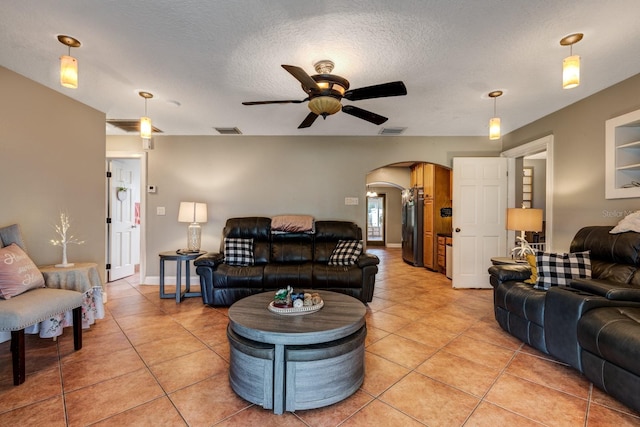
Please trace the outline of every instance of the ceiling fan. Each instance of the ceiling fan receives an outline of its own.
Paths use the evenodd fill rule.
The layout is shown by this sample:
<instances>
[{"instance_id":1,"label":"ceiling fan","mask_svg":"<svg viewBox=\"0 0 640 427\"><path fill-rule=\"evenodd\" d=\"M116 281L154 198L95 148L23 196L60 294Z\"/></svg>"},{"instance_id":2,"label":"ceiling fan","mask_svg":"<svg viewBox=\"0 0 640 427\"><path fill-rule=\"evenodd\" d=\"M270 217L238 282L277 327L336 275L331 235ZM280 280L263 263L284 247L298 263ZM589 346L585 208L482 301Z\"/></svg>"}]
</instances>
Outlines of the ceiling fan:
<instances>
[{"instance_id":1,"label":"ceiling fan","mask_svg":"<svg viewBox=\"0 0 640 427\"><path fill-rule=\"evenodd\" d=\"M375 98L407 95L407 89L402 81L392 82L349 90L349 81L342 77L331 74L335 64L329 60L323 60L314 64L315 69L318 74L310 76L300 67L288 65L281 66L300 82L304 91L309 96L301 100L283 100L244 102L241 104L246 105L279 104L309 102L308 106L311 111L297 128L309 128L320 115L325 119L327 115L331 115L340 111L370 122L379 125L387 121L387 118L369 111L350 105L344 105L340 102L343 98L352 101Z\"/></svg>"}]
</instances>

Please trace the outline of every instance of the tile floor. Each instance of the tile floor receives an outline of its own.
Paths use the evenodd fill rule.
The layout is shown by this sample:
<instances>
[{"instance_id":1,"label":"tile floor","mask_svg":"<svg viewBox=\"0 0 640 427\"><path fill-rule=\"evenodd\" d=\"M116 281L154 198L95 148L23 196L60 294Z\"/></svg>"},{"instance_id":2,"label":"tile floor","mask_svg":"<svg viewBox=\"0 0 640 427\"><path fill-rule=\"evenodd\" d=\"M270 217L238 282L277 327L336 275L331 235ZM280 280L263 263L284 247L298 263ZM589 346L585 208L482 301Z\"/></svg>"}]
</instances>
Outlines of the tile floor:
<instances>
[{"instance_id":1,"label":"tile floor","mask_svg":"<svg viewBox=\"0 0 640 427\"><path fill-rule=\"evenodd\" d=\"M129 278L108 284L107 315L84 333L84 349L74 353L70 327L58 341L27 337L27 382L16 388L12 384L9 342L0 344L0 426L121 426L128 425L167 426L467 426L640 426L640 416L598 390L572 369L551 360L500 330L493 318L491 290L452 290L449 280L442 275L406 265L401 259L400 249L373 249L381 260L374 299L367 313L366 376L362 388L345 401L328 407L277 416L234 395L227 378L226 310L202 306L200 298L191 298L178 305L172 299L159 300L158 286L142 285Z\"/></svg>"}]
</instances>

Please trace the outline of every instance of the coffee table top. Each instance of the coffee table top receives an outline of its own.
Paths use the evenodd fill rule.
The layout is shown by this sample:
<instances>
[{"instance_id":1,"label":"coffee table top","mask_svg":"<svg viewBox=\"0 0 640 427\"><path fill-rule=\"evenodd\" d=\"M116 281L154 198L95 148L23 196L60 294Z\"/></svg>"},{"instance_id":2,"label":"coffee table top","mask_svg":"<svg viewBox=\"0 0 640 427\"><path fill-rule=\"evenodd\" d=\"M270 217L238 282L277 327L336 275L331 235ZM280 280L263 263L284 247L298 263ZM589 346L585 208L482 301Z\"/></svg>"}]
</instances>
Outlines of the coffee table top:
<instances>
[{"instance_id":1,"label":"coffee table top","mask_svg":"<svg viewBox=\"0 0 640 427\"><path fill-rule=\"evenodd\" d=\"M273 344L296 345L303 345L327 342L342 338L359 330L365 323L366 308L363 303L355 298L336 292L313 290L319 293L324 302L324 307L317 312L294 316L278 314L270 311L267 307L273 299L275 291L256 294L239 300L230 307L228 313L232 330L243 337L260 342Z\"/></svg>"}]
</instances>

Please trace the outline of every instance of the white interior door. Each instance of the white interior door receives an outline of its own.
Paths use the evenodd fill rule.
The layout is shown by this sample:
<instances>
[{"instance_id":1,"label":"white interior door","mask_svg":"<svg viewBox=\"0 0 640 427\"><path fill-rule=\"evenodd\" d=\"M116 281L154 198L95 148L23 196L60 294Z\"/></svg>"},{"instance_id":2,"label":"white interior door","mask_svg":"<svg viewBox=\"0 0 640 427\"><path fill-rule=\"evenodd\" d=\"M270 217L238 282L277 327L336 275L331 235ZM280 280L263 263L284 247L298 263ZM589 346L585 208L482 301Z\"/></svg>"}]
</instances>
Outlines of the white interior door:
<instances>
[{"instance_id":1,"label":"white interior door","mask_svg":"<svg viewBox=\"0 0 640 427\"><path fill-rule=\"evenodd\" d=\"M503 256L506 252L506 237L505 220L507 200L507 158L491 157L493 158L453 158L453 215L452 219L453 257L452 287L457 288L491 288L488 272L492 257Z\"/></svg>"},{"instance_id":2,"label":"white interior door","mask_svg":"<svg viewBox=\"0 0 640 427\"><path fill-rule=\"evenodd\" d=\"M108 281L114 281L134 274L136 261L139 250L139 229L136 214L135 194L140 191L136 188L136 170L124 160L112 159L109 162L110 177L109 215L111 222L109 226L109 260ZM118 188L126 187L127 191L118 193Z\"/></svg>"}]
</instances>

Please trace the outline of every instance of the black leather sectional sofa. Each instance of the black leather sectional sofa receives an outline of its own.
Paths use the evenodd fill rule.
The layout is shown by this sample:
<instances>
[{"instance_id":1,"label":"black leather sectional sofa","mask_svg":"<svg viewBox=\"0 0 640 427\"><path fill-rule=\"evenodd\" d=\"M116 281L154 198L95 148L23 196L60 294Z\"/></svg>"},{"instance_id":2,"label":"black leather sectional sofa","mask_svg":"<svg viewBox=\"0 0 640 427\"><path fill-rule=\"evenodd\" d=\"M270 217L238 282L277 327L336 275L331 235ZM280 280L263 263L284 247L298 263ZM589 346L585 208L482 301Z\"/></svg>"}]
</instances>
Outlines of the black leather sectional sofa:
<instances>
[{"instance_id":1,"label":"black leather sectional sofa","mask_svg":"<svg viewBox=\"0 0 640 427\"><path fill-rule=\"evenodd\" d=\"M489 268L490 281L494 289L494 304L495 318L502 328L531 346L570 365L582 373L597 386L636 411L640 410L640 233L630 232L610 234L611 226L591 226L580 229L571 243L570 252L590 251L591 269L591 278L572 279L568 286L553 286L547 290L534 289L533 285L524 282L531 277L531 269L528 264L508 265L496 265Z\"/></svg>"},{"instance_id":2,"label":"black leather sectional sofa","mask_svg":"<svg viewBox=\"0 0 640 427\"><path fill-rule=\"evenodd\" d=\"M353 265L329 265L329 259L340 240L362 240L362 230L355 223L343 221L315 221L313 232L274 232L271 228L271 219L266 217L229 218L223 230L223 238L253 239L253 265L243 266L230 265L225 262L224 245L218 253L208 253L197 258L194 262L200 281L204 304L215 306L229 306L239 299L257 293L289 287L322 290L339 292L352 296L366 303L372 300L379 260L377 256L364 252L359 256Z\"/></svg>"}]
</instances>

